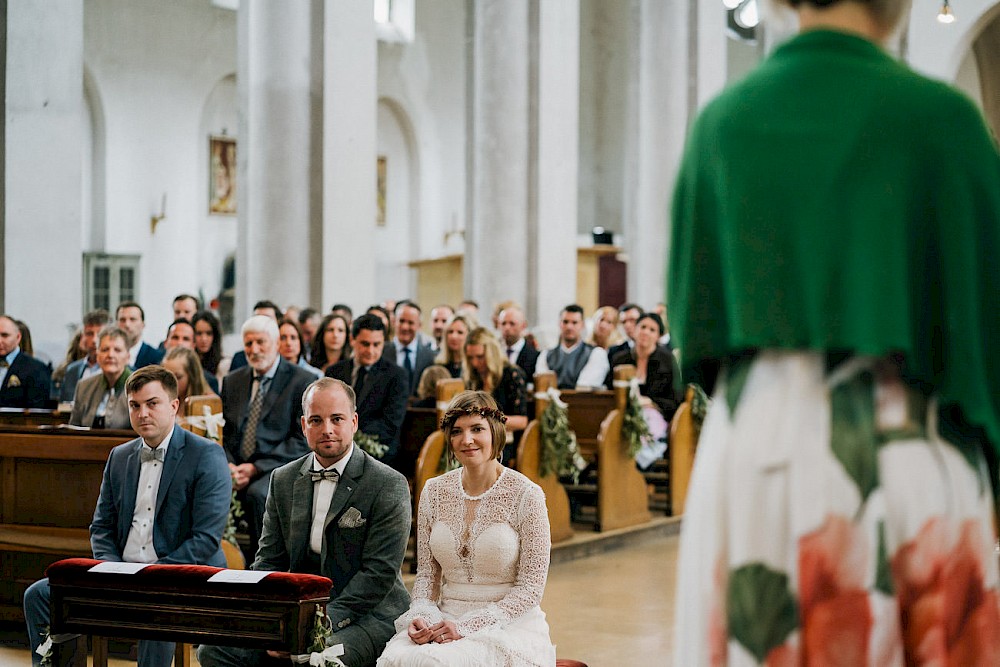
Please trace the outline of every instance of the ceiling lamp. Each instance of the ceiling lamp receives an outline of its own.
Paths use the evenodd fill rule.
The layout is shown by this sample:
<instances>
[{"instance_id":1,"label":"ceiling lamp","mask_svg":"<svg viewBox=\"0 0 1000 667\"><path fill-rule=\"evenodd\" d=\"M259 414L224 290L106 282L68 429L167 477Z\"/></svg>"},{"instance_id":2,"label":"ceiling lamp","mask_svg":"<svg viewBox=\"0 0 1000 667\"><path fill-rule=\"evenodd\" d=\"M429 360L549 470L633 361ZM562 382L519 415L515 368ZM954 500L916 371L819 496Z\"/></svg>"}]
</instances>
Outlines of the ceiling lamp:
<instances>
[{"instance_id":1,"label":"ceiling lamp","mask_svg":"<svg viewBox=\"0 0 1000 667\"><path fill-rule=\"evenodd\" d=\"M940 11L937 17L938 22L945 24L950 24L955 21L955 17L951 10L949 0L944 0Z\"/></svg>"}]
</instances>

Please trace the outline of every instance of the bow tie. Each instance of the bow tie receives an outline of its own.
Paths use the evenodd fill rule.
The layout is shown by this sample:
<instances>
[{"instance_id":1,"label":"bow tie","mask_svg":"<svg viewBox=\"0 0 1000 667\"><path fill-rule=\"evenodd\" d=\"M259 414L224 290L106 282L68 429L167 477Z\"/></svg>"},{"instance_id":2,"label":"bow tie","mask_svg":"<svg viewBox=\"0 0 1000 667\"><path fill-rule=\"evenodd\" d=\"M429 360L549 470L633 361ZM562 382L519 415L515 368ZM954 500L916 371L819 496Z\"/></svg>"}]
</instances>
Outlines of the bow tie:
<instances>
[{"instance_id":1,"label":"bow tie","mask_svg":"<svg viewBox=\"0 0 1000 667\"><path fill-rule=\"evenodd\" d=\"M164 450L158 448L152 449L143 446L140 450L140 460L142 464L154 460L162 462L165 454Z\"/></svg>"},{"instance_id":2,"label":"bow tie","mask_svg":"<svg viewBox=\"0 0 1000 667\"><path fill-rule=\"evenodd\" d=\"M339 480L340 474L336 469L332 469L328 470L323 470L319 471L313 470L310 471L310 479L314 482L325 480L336 482Z\"/></svg>"}]
</instances>

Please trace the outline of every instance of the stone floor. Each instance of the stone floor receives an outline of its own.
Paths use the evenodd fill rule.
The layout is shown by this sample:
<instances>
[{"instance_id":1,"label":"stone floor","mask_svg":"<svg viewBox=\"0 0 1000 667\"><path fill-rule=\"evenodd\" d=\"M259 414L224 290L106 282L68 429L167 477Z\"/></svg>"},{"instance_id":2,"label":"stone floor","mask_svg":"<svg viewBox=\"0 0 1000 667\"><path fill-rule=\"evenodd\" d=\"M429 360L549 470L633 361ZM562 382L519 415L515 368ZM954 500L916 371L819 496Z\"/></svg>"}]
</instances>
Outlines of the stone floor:
<instances>
[{"instance_id":1,"label":"stone floor","mask_svg":"<svg viewBox=\"0 0 1000 667\"><path fill-rule=\"evenodd\" d=\"M555 548L542 608L546 612L559 658L576 658L592 667L627 665L664 667L671 664L669 652L672 642L673 605L677 548L676 527L664 525L661 518L656 530L637 534L623 531L604 539L597 539L591 534L580 534L569 544ZM21 639L13 632L6 632L0 642L0 667L30 666L28 649L16 645ZM112 660L111 665L135 665L127 661ZM407 585L412 584L412 577L407 577Z\"/></svg>"}]
</instances>

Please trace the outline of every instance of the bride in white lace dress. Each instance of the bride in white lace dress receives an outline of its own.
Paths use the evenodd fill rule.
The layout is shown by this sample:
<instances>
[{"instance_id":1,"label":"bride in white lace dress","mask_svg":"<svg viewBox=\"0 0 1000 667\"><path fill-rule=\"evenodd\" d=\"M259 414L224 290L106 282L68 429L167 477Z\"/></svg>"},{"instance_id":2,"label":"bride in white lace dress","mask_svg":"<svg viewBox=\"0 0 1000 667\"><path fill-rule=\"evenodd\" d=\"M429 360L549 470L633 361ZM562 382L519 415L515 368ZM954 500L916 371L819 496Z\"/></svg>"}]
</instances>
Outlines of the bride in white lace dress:
<instances>
[{"instance_id":1,"label":"bride in white lace dress","mask_svg":"<svg viewBox=\"0 0 1000 667\"><path fill-rule=\"evenodd\" d=\"M461 467L429 481L422 492L418 513L417 572L410 609L395 621L396 633L377 662L378 667L463 666L554 666L556 654L540 604L547 576L550 554L550 533L543 491L521 474L498 463L505 442L504 417L489 393L468 391L455 396L442 422L442 429Z\"/></svg>"}]
</instances>

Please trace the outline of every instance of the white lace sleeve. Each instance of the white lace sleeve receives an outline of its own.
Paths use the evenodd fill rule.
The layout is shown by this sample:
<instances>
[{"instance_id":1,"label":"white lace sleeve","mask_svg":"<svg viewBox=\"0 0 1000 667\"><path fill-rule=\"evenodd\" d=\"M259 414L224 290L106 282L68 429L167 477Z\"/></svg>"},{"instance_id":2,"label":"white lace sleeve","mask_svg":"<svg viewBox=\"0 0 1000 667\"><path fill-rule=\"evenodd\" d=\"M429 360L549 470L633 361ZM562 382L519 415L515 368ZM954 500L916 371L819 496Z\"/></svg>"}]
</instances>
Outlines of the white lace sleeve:
<instances>
[{"instance_id":1,"label":"white lace sleeve","mask_svg":"<svg viewBox=\"0 0 1000 667\"><path fill-rule=\"evenodd\" d=\"M495 625L508 623L541 603L549 566L551 545L550 531L544 494L540 488L525 478L521 478L523 491L516 496L517 508L513 514L520 543L520 551L517 573L513 587L502 599L483 608L469 613L456 620L456 626L461 636L467 636Z\"/></svg>"},{"instance_id":2,"label":"white lace sleeve","mask_svg":"<svg viewBox=\"0 0 1000 667\"><path fill-rule=\"evenodd\" d=\"M433 479L428 481L421 494L417 516L417 538L416 553L418 566L409 609L394 622L397 633L405 630L414 618L422 618L430 624L434 624L443 619L437 603L440 597L441 568L431 553L430 544L430 534L437 511L436 499L440 485Z\"/></svg>"}]
</instances>

